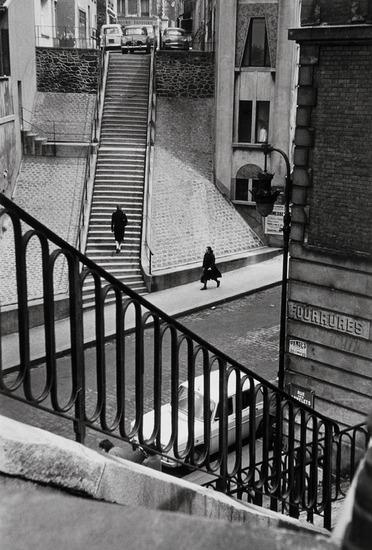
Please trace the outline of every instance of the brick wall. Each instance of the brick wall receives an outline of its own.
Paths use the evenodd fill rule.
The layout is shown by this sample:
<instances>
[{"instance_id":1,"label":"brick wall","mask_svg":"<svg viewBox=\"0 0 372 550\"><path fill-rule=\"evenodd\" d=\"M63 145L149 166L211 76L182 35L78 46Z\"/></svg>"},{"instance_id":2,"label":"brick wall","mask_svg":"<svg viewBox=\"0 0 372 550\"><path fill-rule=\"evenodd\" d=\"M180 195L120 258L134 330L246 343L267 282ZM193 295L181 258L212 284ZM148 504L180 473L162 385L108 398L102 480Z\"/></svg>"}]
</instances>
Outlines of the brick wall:
<instances>
[{"instance_id":1,"label":"brick wall","mask_svg":"<svg viewBox=\"0 0 372 550\"><path fill-rule=\"evenodd\" d=\"M92 93L96 93L97 81L98 59L98 50L92 50L45 48L36 48L37 78L37 85L38 91L45 92Z\"/></svg>"},{"instance_id":2,"label":"brick wall","mask_svg":"<svg viewBox=\"0 0 372 550\"><path fill-rule=\"evenodd\" d=\"M372 348L372 204L372 100L370 92L372 81L372 25L317 25L289 30L289 37L300 42L300 63L298 85L293 181L293 197L288 296L286 369L285 381L314 392L314 406L320 412L336 420L340 426L351 426L363 421L372 408L371 386L372 380L371 362ZM345 0L340 7L350 7L349 0ZM301 341L302 351L297 350L297 341Z\"/></svg>"},{"instance_id":3,"label":"brick wall","mask_svg":"<svg viewBox=\"0 0 372 550\"><path fill-rule=\"evenodd\" d=\"M310 200L309 243L336 250L347 251L358 251L371 254L372 246L372 188L371 184L372 164L372 124L369 117L372 112L372 46L364 45L346 47L342 45L320 48L321 62L316 70L317 90L317 102L313 112L311 124L315 130L315 140L313 152L313 185Z\"/></svg>"},{"instance_id":4,"label":"brick wall","mask_svg":"<svg viewBox=\"0 0 372 550\"><path fill-rule=\"evenodd\" d=\"M174 51L168 52L162 51L157 53L156 58L156 88L158 96L167 97L206 98L214 96L214 54L209 52L178 52Z\"/></svg>"}]
</instances>

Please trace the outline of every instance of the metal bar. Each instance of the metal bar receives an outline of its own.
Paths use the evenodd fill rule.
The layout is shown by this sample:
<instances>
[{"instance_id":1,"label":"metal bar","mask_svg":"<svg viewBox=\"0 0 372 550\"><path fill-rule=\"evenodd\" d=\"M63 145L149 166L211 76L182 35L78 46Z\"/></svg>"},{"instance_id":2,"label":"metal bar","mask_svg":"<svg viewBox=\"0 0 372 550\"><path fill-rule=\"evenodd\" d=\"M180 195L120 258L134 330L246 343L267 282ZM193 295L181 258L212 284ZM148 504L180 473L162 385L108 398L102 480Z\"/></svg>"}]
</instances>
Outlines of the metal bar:
<instances>
[{"instance_id":1,"label":"metal bar","mask_svg":"<svg viewBox=\"0 0 372 550\"><path fill-rule=\"evenodd\" d=\"M75 397L75 414L74 429L77 442L84 443L86 430L85 425L85 384L84 361L84 345L83 328L81 284L79 270L79 263L77 258L69 256L68 259L70 292L70 327L71 349L71 360L73 383L73 393Z\"/></svg>"}]
</instances>

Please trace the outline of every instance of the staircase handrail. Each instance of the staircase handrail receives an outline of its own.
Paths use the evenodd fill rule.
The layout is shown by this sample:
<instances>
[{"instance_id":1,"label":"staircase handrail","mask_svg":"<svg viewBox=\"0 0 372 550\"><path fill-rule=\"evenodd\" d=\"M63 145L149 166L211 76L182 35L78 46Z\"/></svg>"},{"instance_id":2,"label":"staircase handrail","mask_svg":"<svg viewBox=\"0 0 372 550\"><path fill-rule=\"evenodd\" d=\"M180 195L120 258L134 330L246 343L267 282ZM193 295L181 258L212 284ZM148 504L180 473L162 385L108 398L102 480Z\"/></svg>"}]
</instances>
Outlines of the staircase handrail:
<instances>
[{"instance_id":1,"label":"staircase handrail","mask_svg":"<svg viewBox=\"0 0 372 550\"><path fill-rule=\"evenodd\" d=\"M101 124L104 100L105 91L109 61L109 56L110 52L106 52L103 47L99 55L99 63L97 79L97 88L96 99L93 117L93 141L99 143L100 136Z\"/></svg>"},{"instance_id":2,"label":"staircase handrail","mask_svg":"<svg viewBox=\"0 0 372 550\"><path fill-rule=\"evenodd\" d=\"M86 157L84 180L83 188L81 196L80 209L76 242L76 248L81 252L85 251L88 229L89 215L92 199L94 178L97 160L98 146L100 135L100 124L102 117L103 106L109 56L102 50L99 56L98 60L97 91L94 112L90 130L91 141L89 147Z\"/></svg>"},{"instance_id":3,"label":"staircase handrail","mask_svg":"<svg viewBox=\"0 0 372 550\"><path fill-rule=\"evenodd\" d=\"M152 260L153 252L151 248L151 206L152 184L152 176L156 125L155 121L156 111L155 76L155 52L153 47L151 53L150 64L149 75L150 73L149 84L148 111L147 120L147 133L146 144L145 167L144 190L143 217L141 229L141 269L149 287L150 283L147 281L151 279L152 269Z\"/></svg>"},{"instance_id":4,"label":"staircase handrail","mask_svg":"<svg viewBox=\"0 0 372 550\"><path fill-rule=\"evenodd\" d=\"M58 133L58 129L56 127L56 123L63 121L46 120L45 122L51 123L51 130L49 131L28 120L22 114L22 123L24 132L30 131L34 131L41 137L45 139L48 143L52 143L63 142L56 139L56 134ZM63 135L67 138L70 136L74 136L78 137L80 136L87 137L87 133L83 133L81 134L76 132L70 133L63 132ZM82 140L71 139L67 139L62 141L64 142L71 143L75 143L79 141L82 143L86 143ZM73 121L66 120L62 122L65 124ZM25 128L25 124L27 125L27 129Z\"/></svg>"},{"instance_id":5,"label":"staircase handrail","mask_svg":"<svg viewBox=\"0 0 372 550\"><path fill-rule=\"evenodd\" d=\"M84 444L87 429L91 429L121 441L130 441L134 438L147 449L176 461L195 469L199 469L218 478L217 489L232 495L237 475L240 493L254 498L263 490L272 503L281 502L286 512L293 516L299 508L308 514L310 521L314 513L324 516L324 527L331 529L333 440L340 429L335 421L297 400L216 347L128 287L14 203L4 195L0 193L0 216L8 215L13 228L10 244L15 258L15 277L18 305L18 337L17 341L19 364L8 369L2 363L3 337L0 330L0 393L51 414L55 414L73 423L76 440ZM27 281L30 274L29 262L36 268L39 261L43 293L44 333L42 357L32 360L29 315L30 300ZM57 350L58 335L55 315L54 268L59 258L64 259L68 273L68 310L65 328L69 329L69 350ZM87 276L94 279L94 333L95 363L86 364L84 336L85 329L82 293ZM105 345L106 297L113 291L116 297L114 309L109 313L115 327L111 345L115 346L116 359L110 380L117 390L107 392ZM218 425L219 445L215 456L211 456L210 445L211 429L210 404L212 371L217 371L220 402ZM195 448L195 377L198 371L203 373L204 389L203 412L204 437L202 449ZM178 448L178 386L187 377L187 415L188 439L185 449ZM170 439L162 443L163 379L165 373L171 373L169 393L172 416ZM235 431L234 464L228 463L229 382L233 383L235 394ZM71 367L62 371L70 377L68 384L70 392L61 399L56 357L70 353ZM244 474L242 466L243 442L243 408L249 416L249 470ZM152 394L145 403L144 383L151 369L146 362L152 358L154 364ZM154 408L154 429L150 435L144 431L144 416L149 404ZM282 484L282 444L285 438L288 442L289 469ZM309 473L309 493L305 494L295 475L298 468ZM43 369L44 386L35 385L33 374L36 364ZM128 337L133 338L134 360L126 361L125 348ZM40 241L41 255L30 254L28 247L36 238ZM126 377L129 372L136 372L130 393L126 392ZM318 468L322 475L322 491L321 500L314 497L318 487ZM152 355L144 352L144 335L154 349ZM96 385L92 393L84 375L89 372ZM256 439L260 430L264 442L256 456ZM294 451L309 448L310 442L311 457ZM128 326L128 315L132 311L134 328ZM272 456L274 468L269 471L267 466ZM258 462L264 464L258 473L256 466ZM321 461L319 465L319 444L321 444Z\"/></svg>"}]
</instances>

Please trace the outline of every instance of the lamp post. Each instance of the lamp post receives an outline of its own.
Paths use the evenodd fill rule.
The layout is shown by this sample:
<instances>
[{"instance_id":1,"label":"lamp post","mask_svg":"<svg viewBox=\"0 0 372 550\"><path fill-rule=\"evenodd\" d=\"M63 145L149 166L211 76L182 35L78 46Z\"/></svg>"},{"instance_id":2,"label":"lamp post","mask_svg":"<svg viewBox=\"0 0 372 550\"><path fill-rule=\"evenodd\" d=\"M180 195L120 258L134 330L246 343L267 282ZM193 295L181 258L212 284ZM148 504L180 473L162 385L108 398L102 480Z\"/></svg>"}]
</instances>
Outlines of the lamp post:
<instances>
[{"instance_id":1,"label":"lamp post","mask_svg":"<svg viewBox=\"0 0 372 550\"><path fill-rule=\"evenodd\" d=\"M272 212L275 202L280 192L271 190L271 181L274 175L267 171L267 156L272 152L278 152L284 159L286 166L286 176L284 193L285 203L285 208L283 222L283 254L282 277L281 306L280 331L279 342L279 359L278 386L280 390L284 390L285 352L286 324L287 281L288 269L289 240L291 224L290 205L292 190L292 184L290 172L290 165L288 157L282 150L265 143L261 146L265 156L265 162L264 171L258 175L258 182L256 188L252 193L253 199L256 203L257 210L264 218Z\"/></svg>"}]
</instances>

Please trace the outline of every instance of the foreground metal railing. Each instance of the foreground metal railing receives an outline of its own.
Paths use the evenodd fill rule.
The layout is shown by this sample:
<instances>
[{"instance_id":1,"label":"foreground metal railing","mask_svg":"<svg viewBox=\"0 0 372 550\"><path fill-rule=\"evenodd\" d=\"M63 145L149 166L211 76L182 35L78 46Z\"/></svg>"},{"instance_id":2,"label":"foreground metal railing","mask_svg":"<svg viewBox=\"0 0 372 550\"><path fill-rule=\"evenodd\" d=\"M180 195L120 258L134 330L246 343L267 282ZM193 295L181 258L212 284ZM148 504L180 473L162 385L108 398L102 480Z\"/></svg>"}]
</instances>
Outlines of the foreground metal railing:
<instances>
[{"instance_id":1,"label":"foreground metal railing","mask_svg":"<svg viewBox=\"0 0 372 550\"><path fill-rule=\"evenodd\" d=\"M311 522L315 515L321 516L324 526L330 529L332 520L333 481L337 462L337 440L342 448L340 430L335 422L300 403L223 353L121 283L2 195L0 195L1 212L0 221L6 216L10 217L6 238L8 259L13 255L18 304L18 342L9 350L9 340L0 339L0 393L73 422L76 440L83 443L90 434L103 433L119 440L137 440L146 448L154 450L161 455L168 466L183 465L191 469L199 468L209 475L214 488L242 499L250 500L297 517L304 511ZM69 287L69 310L64 326L69 342L61 350L61 335L57 327L54 285L57 263L62 260L67 267ZM36 340L31 330L28 303L28 288L38 276L41 283L43 303L43 335ZM82 313L82 286L90 278L95 287L95 305L94 310ZM115 298L115 305L105 308L105 303L112 294ZM89 355L86 348L90 340Z\"/></svg>"}]
</instances>

